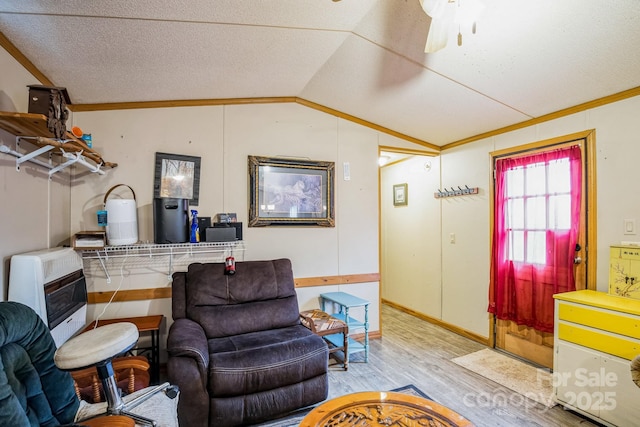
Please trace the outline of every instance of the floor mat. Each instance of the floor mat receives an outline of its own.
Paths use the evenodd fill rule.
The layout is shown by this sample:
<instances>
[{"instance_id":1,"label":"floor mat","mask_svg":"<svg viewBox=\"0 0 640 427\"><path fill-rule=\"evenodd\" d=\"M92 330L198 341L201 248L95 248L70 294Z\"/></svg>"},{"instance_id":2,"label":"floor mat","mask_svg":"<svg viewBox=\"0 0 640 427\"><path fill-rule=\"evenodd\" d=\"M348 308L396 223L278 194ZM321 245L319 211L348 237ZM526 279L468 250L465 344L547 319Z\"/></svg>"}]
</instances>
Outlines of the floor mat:
<instances>
[{"instance_id":1,"label":"floor mat","mask_svg":"<svg viewBox=\"0 0 640 427\"><path fill-rule=\"evenodd\" d=\"M553 399L553 383L552 375L547 369L541 369L491 349L484 349L467 355L452 359L453 362L518 393L550 408L556 405Z\"/></svg>"}]
</instances>

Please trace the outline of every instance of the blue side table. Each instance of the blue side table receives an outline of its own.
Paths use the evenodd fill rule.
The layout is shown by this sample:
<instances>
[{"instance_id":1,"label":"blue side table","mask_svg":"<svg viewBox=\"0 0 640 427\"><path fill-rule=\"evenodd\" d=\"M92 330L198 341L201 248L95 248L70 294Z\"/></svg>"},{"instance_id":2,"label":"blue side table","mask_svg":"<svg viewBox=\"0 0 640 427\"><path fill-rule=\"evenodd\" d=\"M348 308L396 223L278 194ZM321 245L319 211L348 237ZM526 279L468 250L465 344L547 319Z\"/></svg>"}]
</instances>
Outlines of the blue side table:
<instances>
[{"instance_id":1,"label":"blue side table","mask_svg":"<svg viewBox=\"0 0 640 427\"><path fill-rule=\"evenodd\" d=\"M368 318L368 307L371 302L344 292L329 292L320 295L321 301L321 309L326 312L325 306L327 302L331 302L340 306L338 313L331 313L332 316L344 321L347 324L350 335L355 330L364 329L364 343L349 338L348 350L349 354L361 351L365 351L365 362L368 362L369 341L368 332L369 325ZM364 322L359 321L349 315L349 309L355 307L364 307Z\"/></svg>"}]
</instances>

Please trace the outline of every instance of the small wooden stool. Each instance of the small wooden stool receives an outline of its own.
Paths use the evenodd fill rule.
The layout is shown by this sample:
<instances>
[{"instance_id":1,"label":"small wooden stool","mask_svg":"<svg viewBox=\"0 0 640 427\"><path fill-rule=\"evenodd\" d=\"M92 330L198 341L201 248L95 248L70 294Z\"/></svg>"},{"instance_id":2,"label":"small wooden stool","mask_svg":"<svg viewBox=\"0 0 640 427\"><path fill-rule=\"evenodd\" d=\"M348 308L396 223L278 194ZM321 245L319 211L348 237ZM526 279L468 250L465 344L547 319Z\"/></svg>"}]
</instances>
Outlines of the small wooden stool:
<instances>
[{"instance_id":1,"label":"small wooden stool","mask_svg":"<svg viewBox=\"0 0 640 427\"><path fill-rule=\"evenodd\" d=\"M329 355L338 351L342 351L344 355L343 362L344 369L348 370L348 327L345 322L332 316L325 312L318 309L314 309L301 312L300 317L302 325L306 327L316 334L324 338L329 345ZM341 338L338 336L342 334Z\"/></svg>"}]
</instances>

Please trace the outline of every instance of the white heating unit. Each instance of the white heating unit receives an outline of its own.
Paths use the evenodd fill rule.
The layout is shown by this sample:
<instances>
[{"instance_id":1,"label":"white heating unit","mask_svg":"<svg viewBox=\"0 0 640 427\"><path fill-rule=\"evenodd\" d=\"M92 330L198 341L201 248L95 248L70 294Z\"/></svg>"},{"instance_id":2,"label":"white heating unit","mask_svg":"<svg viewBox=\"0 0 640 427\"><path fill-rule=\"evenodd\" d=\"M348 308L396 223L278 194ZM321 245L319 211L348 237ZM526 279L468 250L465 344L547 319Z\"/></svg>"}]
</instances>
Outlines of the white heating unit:
<instances>
[{"instance_id":1,"label":"white heating unit","mask_svg":"<svg viewBox=\"0 0 640 427\"><path fill-rule=\"evenodd\" d=\"M85 279L82 268L82 259L73 249L58 247L11 256L8 297L10 301L20 302L32 308L48 326L57 346L61 345L86 325L87 309L87 292Z\"/></svg>"}]
</instances>

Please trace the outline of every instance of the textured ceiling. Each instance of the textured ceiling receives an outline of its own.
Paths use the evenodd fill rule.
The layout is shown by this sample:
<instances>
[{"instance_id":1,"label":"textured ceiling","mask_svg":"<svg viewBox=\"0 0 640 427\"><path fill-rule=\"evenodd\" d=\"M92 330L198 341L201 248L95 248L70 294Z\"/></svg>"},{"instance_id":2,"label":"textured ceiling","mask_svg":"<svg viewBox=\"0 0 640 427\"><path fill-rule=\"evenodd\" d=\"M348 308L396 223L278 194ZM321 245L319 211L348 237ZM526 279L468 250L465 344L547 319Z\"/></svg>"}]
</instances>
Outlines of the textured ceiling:
<instances>
[{"instance_id":1,"label":"textured ceiling","mask_svg":"<svg viewBox=\"0 0 640 427\"><path fill-rule=\"evenodd\" d=\"M427 55L423 51L431 19L422 11L419 0L111 0L63 0L44 2L40 0L0 0L0 32L55 85L66 87L74 104L90 104L151 101L272 97L297 97L435 145L443 145L640 86L640 0L486 0L475 36L462 27L463 47L456 46L457 26L452 29L447 48Z\"/></svg>"}]
</instances>

